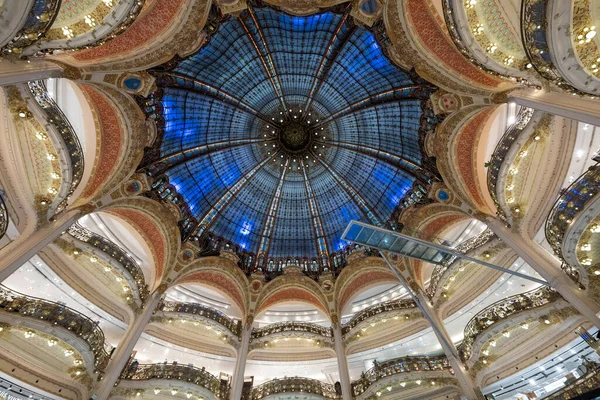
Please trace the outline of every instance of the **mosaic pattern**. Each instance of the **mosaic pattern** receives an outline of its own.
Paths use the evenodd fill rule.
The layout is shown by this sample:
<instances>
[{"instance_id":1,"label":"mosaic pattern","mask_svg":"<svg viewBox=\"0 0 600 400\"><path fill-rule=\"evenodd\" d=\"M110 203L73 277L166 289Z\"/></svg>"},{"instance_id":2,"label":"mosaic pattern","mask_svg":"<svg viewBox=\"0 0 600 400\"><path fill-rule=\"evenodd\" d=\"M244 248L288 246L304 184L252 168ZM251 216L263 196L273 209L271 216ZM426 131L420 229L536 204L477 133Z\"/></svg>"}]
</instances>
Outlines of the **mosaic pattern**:
<instances>
[{"instance_id":1,"label":"mosaic pattern","mask_svg":"<svg viewBox=\"0 0 600 400\"><path fill-rule=\"evenodd\" d=\"M238 18L229 17L221 21L217 31L197 53L186 59L170 63L154 70L159 89L146 100L146 111L156 119L163 137L153 159L142 166L154 178L161 197L175 200L192 224L183 224L194 235L215 235L257 255L258 265L272 258L303 257L314 259L326 267L330 254L344 249L348 244L339 238L350 219L386 222L418 177L423 181L422 157L418 142L423 101L429 97L430 87L391 63L372 31L354 24L347 14L328 12L305 17L293 16L265 7L247 9Z\"/></svg>"}]
</instances>

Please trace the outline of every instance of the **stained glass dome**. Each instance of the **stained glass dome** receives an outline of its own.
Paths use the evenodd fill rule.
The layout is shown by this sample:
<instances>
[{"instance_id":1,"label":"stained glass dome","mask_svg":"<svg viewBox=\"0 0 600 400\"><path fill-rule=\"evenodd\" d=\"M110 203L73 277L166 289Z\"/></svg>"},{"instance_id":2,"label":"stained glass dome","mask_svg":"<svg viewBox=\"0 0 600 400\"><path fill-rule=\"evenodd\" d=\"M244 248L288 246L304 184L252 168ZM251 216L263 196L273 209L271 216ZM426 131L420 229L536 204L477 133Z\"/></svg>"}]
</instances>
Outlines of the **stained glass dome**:
<instances>
[{"instance_id":1,"label":"stained glass dome","mask_svg":"<svg viewBox=\"0 0 600 400\"><path fill-rule=\"evenodd\" d=\"M431 175L423 168L419 140L424 104L432 87L419 78L392 64L384 53L380 35L353 22L347 11L329 11L299 18L268 7L254 7L244 11L239 17L230 16L220 21L199 51L186 59L173 61L153 71L159 89L145 102L160 128L160 141L144 162L144 170L155 179L154 187L163 198L168 197L184 211L183 232L190 237L219 237L254 255L257 265L274 258L306 258L327 266L330 255L347 246L339 237L351 219L382 225L387 221L416 181L425 182Z\"/></svg>"}]
</instances>

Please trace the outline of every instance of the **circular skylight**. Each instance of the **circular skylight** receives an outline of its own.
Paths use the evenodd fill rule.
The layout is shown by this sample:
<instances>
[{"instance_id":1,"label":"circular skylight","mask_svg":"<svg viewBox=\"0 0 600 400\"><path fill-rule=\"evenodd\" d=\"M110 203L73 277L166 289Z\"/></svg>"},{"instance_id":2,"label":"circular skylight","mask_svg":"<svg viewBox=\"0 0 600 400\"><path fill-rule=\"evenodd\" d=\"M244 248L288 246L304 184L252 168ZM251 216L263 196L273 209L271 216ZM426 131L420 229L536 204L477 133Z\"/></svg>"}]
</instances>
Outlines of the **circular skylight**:
<instances>
[{"instance_id":1,"label":"circular skylight","mask_svg":"<svg viewBox=\"0 0 600 400\"><path fill-rule=\"evenodd\" d=\"M355 24L347 12L329 12L303 17L293 16L267 7L246 9L239 17L225 17L198 52L183 60L175 60L152 71L159 89L146 100L147 110L156 120L161 139L147 155L143 167L154 179L154 187L160 196L176 203L185 213L182 229L185 237L219 237L254 255L253 262L260 269L269 260L301 259L314 261L323 269L333 262L332 254L342 251L348 244L339 238L350 220L360 220L378 225L385 224L416 180L426 180L419 143L423 103L429 97L430 85L390 63L375 32Z\"/></svg>"}]
</instances>

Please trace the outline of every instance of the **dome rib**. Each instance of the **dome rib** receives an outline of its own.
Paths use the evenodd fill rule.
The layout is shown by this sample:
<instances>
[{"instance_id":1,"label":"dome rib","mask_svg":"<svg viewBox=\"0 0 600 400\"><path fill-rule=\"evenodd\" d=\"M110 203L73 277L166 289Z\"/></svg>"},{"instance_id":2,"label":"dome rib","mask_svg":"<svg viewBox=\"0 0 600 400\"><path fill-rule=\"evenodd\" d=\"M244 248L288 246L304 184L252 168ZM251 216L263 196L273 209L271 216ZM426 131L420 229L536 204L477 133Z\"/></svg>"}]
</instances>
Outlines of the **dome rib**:
<instances>
[{"instance_id":1,"label":"dome rib","mask_svg":"<svg viewBox=\"0 0 600 400\"><path fill-rule=\"evenodd\" d=\"M267 123L273 123L273 125L278 125L270 121L268 117L264 115L258 110L240 99L234 96L224 92L218 88L210 84L189 76L175 72L157 74L157 83L164 87L169 87L185 91L189 91L218 100L222 101L239 109L259 118Z\"/></svg>"},{"instance_id":2,"label":"dome rib","mask_svg":"<svg viewBox=\"0 0 600 400\"><path fill-rule=\"evenodd\" d=\"M284 94L281 83L279 80L279 76L275 70L275 66L271 57L265 38L257 21L253 10L250 6L248 9L249 21L244 21L241 16L238 19L252 43L260 58L266 72L269 77L274 89L278 96L284 111L287 111L287 107L284 98ZM245 24L251 22L253 25L253 30Z\"/></svg>"},{"instance_id":3,"label":"dome rib","mask_svg":"<svg viewBox=\"0 0 600 400\"><path fill-rule=\"evenodd\" d=\"M316 74L312 85L307 97L307 101L304 107L304 112L307 112L312 102L317 95L331 68L333 66L345 45L355 32L357 26L349 26L348 17L351 9L348 9L344 14L335 32L330 41L326 51L320 64L319 69Z\"/></svg>"}]
</instances>

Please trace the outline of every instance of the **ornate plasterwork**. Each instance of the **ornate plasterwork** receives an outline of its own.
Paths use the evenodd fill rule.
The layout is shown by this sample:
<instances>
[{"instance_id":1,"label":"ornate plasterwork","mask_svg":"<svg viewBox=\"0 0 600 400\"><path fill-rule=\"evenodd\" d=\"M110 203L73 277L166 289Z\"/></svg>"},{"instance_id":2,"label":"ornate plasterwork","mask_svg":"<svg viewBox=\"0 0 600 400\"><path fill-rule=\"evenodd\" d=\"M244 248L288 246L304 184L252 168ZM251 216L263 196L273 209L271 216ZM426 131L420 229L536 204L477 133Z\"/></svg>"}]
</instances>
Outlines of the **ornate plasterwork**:
<instances>
[{"instance_id":1,"label":"ornate plasterwork","mask_svg":"<svg viewBox=\"0 0 600 400\"><path fill-rule=\"evenodd\" d=\"M407 69L414 68L423 78L432 83L447 90L463 93L482 95L487 96L489 91L475 87L458 79L455 79L446 72L439 69L424 59L419 50L414 47L412 40L401 22L401 12L398 7L401 2L395 1L388 1L385 6L383 15L386 28L386 32L391 41L391 45L388 47L390 59Z\"/></svg>"},{"instance_id":2,"label":"ornate plasterwork","mask_svg":"<svg viewBox=\"0 0 600 400\"><path fill-rule=\"evenodd\" d=\"M423 0L406 0L398 3L401 8L399 12L399 19L404 29L410 30L409 39L413 48L418 49L419 55L428 61L431 66L437 70L436 72L448 76L449 71L468 86L490 91L497 91L507 85L506 81L500 79L479 69L469 62L456 48L442 28L443 24L438 21L427 1ZM432 81L437 84L436 80ZM470 89L467 93L472 92Z\"/></svg>"},{"instance_id":3,"label":"ornate plasterwork","mask_svg":"<svg viewBox=\"0 0 600 400\"><path fill-rule=\"evenodd\" d=\"M57 194L60 186L61 167L59 157L49 137L45 127L41 125L28 109L27 105L20 92L16 87L10 86L5 89L10 114L12 118L12 122L16 130L23 133L19 135L20 151L26 161L25 165L29 186L35 198L33 206L40 212L45 212Z\"/></svg>"},{"instance_id":4,"label":"ornate plasterwork","mask_svg":"<svg viewBox=\"0 0 600 400\"><path fill-rule=\"evenodd\" d=\"M176 220L170 213L166 212L163 205L151 199L140 197L135 197L117 201L100 210L120 218L129 224L146 242L150 249L156 270L155 275L155 281L149 285L153 288L159 285L163 279L167 277L171 269L174 265L181 242L180 235Z\"/></svg>"},{"instance_id":5,"label":"ornate plasterwork","mask_svg":"<svg viewBox=\"0 0 600 400\"><path fill-rule=\"evenodd\" d=\"M267 283L263 288L256 301L255 307L256 315L269 307L281 302L292 301L298 301L308 303L320 309L328 316L330 316L330 308L326 297L319 285L309 278L297 271L291 270Z\"/></svg>"},{"instance_id":6,"label":"ornate plasterwork","mask_svg":"<svg viewBox=\"0 0 600 400\"><path fill-rule=\"evenodd\" d=\"M398 284L398 279L389 268L383 259L378 257L365 257L352 261L343 269L335 283L334 294L335 309L340 316L344 307L352 297L362 291L366 290L367 288L388 283Z\"/></svg>"},{"instance_id":7,"label":"ornate plasterwork","mask_svg":"<svg viewBox=\"0 0 600 400\"><path fill-rule=\"evenodd\" d=\"M133 174L143 154L143 149L148 143L148 136L143 114L131 97L107 86L101 86L86 84L80 84L79 86L89 103L93 115L97 133L96 158L92 172L92 178L87 184L80 198L76 204L101 196L116 188L129 176Z\"/></svg>"},{"instance_id":8,"label":"ornate plasterwork","mask_svg":"<svg viewBox=\"0 0 600 400\"><path fill-rule=\"evenodd\" d=\"M480 105L473 105L465 107L448 117L438 128L434 136L430 139L433 143L434 154L437 158L437 166L444 180L462 199L475 208L486 213L492 213L484 198L483 190L488 188L482 188L477 177L478 166L476 157L478 145L484 127L488 120L493 114L495 107Z\"/></svg>"},{"instance_id":9,"label":"ornate plasterwork","mask_svg":"<svg viewBox=\"0 0 600 400\"><path fill-rule=\"evenodd\" d=\"M224 294L228 298L232 300L239 308L242 314L244 321L250 304L250 296L248 280L241 270L232 260L224 257L213 257L204 257L194 261L179 273L176 279L172 282L171 287L187 283L195 283L209 286Z\"/></svg>"},{"instance_id":10,"label":"ornate plasterwork","mask_svg":"<svg viewBox=\"0 0 600 400\"><path fill-rule=\"evenodd\" d=\"M318 13L321 9L331 7L335 5L347 2L349 0L265 0L266 3L280 8L284 11L294 15L308 15Z\"/></svg>"},{"instance_id":11,"label":"ornate plasterwork","mask_svg":"<svg viewBox=\"0 0 600 400\"><path fill-rule=\"evenodd\" d=\"M118 37L100 48L81 51L68 56L57 56L68 63L81 65L86 64L86 71L135 71L145 69L165 62L177 55L184 56L196 50L205 41L205 35L202 31L208 18L211 2L207 0L154 0L131 27Z\"/></svg>"}]
</instances>

